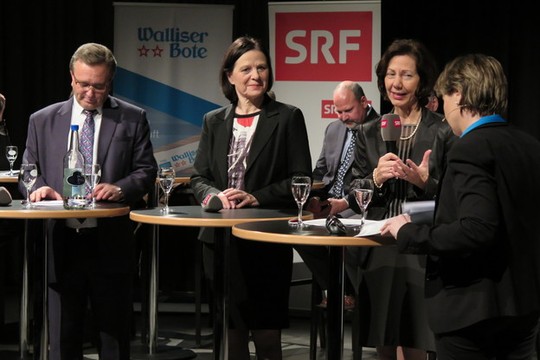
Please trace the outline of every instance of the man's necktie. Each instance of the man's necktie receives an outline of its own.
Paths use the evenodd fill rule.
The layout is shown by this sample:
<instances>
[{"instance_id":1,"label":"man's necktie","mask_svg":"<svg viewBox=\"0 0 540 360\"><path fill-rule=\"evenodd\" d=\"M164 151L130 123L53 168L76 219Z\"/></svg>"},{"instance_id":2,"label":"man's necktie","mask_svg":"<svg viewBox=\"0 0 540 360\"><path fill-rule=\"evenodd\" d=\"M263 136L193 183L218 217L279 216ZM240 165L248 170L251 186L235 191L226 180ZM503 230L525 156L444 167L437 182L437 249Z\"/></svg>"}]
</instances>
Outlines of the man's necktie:
<instances>
[{"instance_id":1,"label":"man's necktie","mask_svg":"<svg viewBox=\"0 0 540 360\"><path fill-rule=\"evenodd\" d=\"M93 156L94 134L95 127L94 116L97 111L95 110L84 110L84 113L86 116L83 126L80 139L80 145L79 147L84 159L86 165L93 165ZM85 187L86 193L91 193L91 185L86 181ZM85 171L85 169L82 170Z\"/></svg>"},{"instance_id":2,"label":"man's necktie","mask_svg":"<svg viewBox=\"0 0 540 360\"><path fill-rule=\"evenodd\" d=\"M354 152L355 145L356 141L356 134L357 130L348 129L348 133L351 135L349 144L345 153L345 155L342 160L339 167L334 185L331 191L335 197L341 198L344 194L343 192L344 182L344 178L347 171L350 165Z\"/></svg>"},{"instance_id":3,"label":"man's necktie","mask_svg":"<svg viewBox=\"0 0 540 360\"><path fill-rule=\"evenodd\" d=\"M80 150L83 155L85 160L85 164L93 164L93 155L94 135L95 125L94 120L94 116L97 111L95 110L85 110L83 111L86 116L82 129L80 141Z\"/></svg>"}]
</instances>

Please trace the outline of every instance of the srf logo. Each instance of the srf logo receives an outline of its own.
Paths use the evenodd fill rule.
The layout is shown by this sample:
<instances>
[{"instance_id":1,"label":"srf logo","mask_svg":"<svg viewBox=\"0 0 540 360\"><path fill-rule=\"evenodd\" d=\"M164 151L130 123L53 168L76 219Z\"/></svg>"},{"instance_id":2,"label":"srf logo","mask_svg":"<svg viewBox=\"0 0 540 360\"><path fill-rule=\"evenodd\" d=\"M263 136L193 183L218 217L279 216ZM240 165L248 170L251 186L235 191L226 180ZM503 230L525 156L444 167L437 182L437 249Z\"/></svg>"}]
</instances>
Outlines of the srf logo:
<instances>
[{"instance_id":1,"label":"srf logo","mask_svg":"<svg viewBox=\"0 0 540 360\"><path fill-rule=\"evenodd\" d=\"M339 117L338 116L335 105L334 106L333 100L327 100L323 99L322 101L321 99L321 118L324 119L336 119ZM370 100L368 100L368 103L370 104L373 102Z\"/></svg>"},{"instance_id":2,"label":"srf logo","mask_svg":"<svg viewBox=\"0 0 540 360\"><path fill-rule=\"evenodd\" d=\"M275 25L275 81L341 81L345 79L352 79L369 82L372 76L372 12L314 12L276 13Z\"/></svg>"},{"instance_id":3,"label":"srf logo","mask_svg":"<svg viewBox=\"0 0 540 360\"><path fill-rule=\"evenodd\" d=\"M321 103L321 118L325 119L337 119L337 115L333 101L334 100L322 100Z\"/></svg>"},{"instance_id":4,"label":"srf logo","mask_svg":"<svg viewBox=\"0 0 540 360\"><path fill-rule=\"evenodd\" d=\"M382 117L381 122L381 128L385 128L389 127L400 128L401 126L401 121L399 115L395 114L387 114Z\"/></svg>"}]
</instances>

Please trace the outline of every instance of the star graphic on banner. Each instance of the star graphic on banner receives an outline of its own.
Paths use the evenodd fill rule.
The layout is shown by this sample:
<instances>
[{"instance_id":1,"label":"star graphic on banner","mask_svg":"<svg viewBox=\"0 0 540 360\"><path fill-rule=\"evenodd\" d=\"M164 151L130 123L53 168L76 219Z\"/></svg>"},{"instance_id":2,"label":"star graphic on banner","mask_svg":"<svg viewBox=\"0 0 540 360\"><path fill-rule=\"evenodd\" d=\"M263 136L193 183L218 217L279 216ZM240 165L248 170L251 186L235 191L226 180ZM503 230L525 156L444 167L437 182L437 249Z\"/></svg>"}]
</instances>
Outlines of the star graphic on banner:
<instances>
[{"instance_id":1,"label":"star graphic on banner","mask_svg":"<svg viewBox=\"0 0 540 360\"><path fill-rule=\"evenodd\" d=\"M137 49L139 51L139 55L140 57L144 56L146 57L149 50L150 49L148 49L143 45L142 47Z\"/></svg>"},{"instance_id":2,"label":"star graphic on banner","mask_svg":"<svg viewBox=\"0 0 540 360\"><path fill-rule=\"evenodd\" d=\"M152 50L154 54L154 57L158 57L157 56L161 57L161 55L164 49L160 48L157 44L156 47L153 49Z\"/></svg>"}]
</instances>

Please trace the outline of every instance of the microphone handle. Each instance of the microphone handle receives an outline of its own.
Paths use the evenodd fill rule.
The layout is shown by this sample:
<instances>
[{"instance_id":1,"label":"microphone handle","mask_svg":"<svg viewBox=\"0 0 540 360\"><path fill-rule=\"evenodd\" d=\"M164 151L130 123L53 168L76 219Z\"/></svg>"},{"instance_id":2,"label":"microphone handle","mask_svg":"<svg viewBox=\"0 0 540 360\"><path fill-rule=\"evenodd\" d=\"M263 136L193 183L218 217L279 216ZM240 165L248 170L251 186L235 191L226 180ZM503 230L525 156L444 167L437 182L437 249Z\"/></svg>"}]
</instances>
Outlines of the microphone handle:
<instances>
[{"instance_id":1,"label":"microphone handle","mask_svg":"<svg viewBox=\"0 0 540 360\"><path fill-rule=\"evenodd\" d=\"M393 153L397 155L398 151L396 141L386 141L386 146L387 152L389 152Z\"/></svg>"}]
</instances>

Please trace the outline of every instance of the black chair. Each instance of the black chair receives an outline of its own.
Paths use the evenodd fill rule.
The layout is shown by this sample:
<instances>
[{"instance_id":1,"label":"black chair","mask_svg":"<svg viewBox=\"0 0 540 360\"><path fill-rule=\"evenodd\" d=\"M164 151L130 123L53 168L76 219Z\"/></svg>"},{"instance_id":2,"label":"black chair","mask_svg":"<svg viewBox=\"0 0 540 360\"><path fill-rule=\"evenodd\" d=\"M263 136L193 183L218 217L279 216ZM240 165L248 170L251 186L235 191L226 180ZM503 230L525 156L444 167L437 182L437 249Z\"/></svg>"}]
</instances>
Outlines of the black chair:
<instances>
[{"instance_id":1,"label":"black chair","mask_svg":"<svg viewBox=\"0 0 540 360\"><path fill-rule=\"evenodd\" d=\"M317 356L317 349L319 345L321 349L325 349L326 345L326 307L320 306L322 299L322 290L316 281L312 281L311 292L311 312L312 312L310 328L310 360L316 360ZM345 316L350 319L352 325L351 329L353 360L362 360L362 348L359 344L359 312L356 307L345 311ZM319 344L316 343L319 339Z\"/></svg>"}]
</instances>

